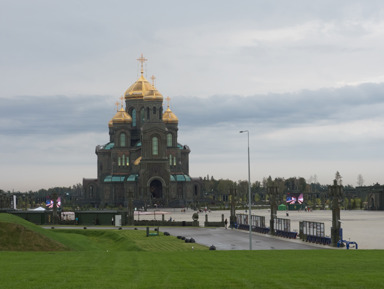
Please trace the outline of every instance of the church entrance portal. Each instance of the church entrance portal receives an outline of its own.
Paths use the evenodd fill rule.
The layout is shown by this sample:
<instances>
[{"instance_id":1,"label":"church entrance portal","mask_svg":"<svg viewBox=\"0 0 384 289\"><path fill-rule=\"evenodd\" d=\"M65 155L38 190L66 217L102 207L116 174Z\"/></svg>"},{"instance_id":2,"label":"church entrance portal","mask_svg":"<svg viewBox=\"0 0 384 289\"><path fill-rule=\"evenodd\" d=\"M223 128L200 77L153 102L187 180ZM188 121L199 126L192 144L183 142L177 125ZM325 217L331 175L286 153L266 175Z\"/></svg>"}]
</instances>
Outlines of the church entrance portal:
<instances>
[{"instance_id":1,"label":"church entrance portal","mask_svg":"<svg viewBox=\"0 0 384 289\"><path fill-rule=\"evenodd\" d=\"M153 180L150 184L150 190L152 198L157 199L159 199L163 197L162 194L162 185L161 181L157 180Z\"/></svg>"}]
</instances>

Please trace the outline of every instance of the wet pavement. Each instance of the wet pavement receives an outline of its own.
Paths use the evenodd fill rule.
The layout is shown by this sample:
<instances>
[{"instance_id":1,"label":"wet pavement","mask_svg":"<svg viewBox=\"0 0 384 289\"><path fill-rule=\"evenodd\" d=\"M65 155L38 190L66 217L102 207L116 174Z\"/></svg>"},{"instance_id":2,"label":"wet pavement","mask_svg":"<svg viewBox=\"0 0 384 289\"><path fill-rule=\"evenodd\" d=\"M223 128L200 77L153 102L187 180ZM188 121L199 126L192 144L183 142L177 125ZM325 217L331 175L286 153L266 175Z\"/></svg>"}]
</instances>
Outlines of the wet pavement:
<instances>
[{"instance_id":1,"label":"wet pavement","mask_svg":"<svg viewBox=\"0 0 384 289\"><path fill-rule=\"evenodd\" d=\"M384 249L384 211L350 210L341 210L340 214L341 218L341 226L343 230L343 239L349 241L354 241L358 243L359 249ZM305 221L320 222L324 223L325 231L325 236L330 237L331 233L332 217L332 210L315 210L310 212L302 211L288 211L288 217L285 211L277 211L277 218L289 219L291 224L291 231L295 232L299 232L299 221ZM168 213L164 215L165 220L171 219L178 221L192 221L192 215L195 211L189 209L184 212L180 209L160 209ZM200 226L204 226L205 216L206 214L209 221L221 221L223 217L229 219L230 213L228 209L219 211L203 212L199 213L199 218ZM269 228L270 213L269 209L254 209L251 214L265 217L265 223ZM154 220L154 215L150 215L144 216L140 216L140 219L145 219ZM246 214L246 210L236 210L236 213ZM255 233L255 235L269 237L264 235ZM163 216L155 216L159 220ZM254 243L254 247L257 248L258 243ZM245 233L239 230L238 233ZM260 242L262 244L264 240ZM272 245L271 247L276 247Z\"/></svg>"},{"instance_id":2,"label":"wet pavement","mask_svg":"<svg viewBox=\"0 0 384 289\"><path fill-rule=\"evenodd\" d=\"M165 231L174 236L183 236L187 238L194 238L197 243L209 246L214 245L217 250L249 250L249 231L238 230L234 229L214 228L193 228L171 227L162 227L159 231ZM256 233L252 233L252 250L300 250L330 248L327 246L311 245L300 240L286 239Z\"/></svg>"}]
</instances>

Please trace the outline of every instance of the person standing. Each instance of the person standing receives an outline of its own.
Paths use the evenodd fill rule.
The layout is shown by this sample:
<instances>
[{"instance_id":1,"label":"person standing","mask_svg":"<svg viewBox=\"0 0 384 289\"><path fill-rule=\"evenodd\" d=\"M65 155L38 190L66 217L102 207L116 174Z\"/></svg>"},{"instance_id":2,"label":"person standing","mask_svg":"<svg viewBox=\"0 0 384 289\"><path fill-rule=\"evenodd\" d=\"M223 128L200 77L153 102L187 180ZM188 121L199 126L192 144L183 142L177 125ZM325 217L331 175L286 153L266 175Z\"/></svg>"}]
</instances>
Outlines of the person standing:
<instances>
[{"instance_id":1,"label":"person standing","mask_svg":"<svg viewBox=\"0 0 384 289\"><path fill-rule=\"evenodd\" d=\"M227 226L228 222L226 218L224 222L225 226L225 229L227 229Z\"/></svg>"}]
</instances>

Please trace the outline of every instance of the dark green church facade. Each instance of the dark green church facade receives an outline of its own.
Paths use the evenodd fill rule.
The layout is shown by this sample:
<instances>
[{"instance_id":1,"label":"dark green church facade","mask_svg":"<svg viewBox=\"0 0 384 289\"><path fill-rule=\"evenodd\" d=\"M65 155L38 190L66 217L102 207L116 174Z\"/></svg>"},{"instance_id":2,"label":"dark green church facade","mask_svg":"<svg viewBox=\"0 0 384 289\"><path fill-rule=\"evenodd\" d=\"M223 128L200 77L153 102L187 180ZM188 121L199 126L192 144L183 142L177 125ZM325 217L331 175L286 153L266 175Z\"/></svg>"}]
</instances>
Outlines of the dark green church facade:
<instances>
[{"instance_id":1,"label":"dark green church facade","mask_svg":"<svg viewBox=\"0 0 384 289\"><path fill-rule=\"evenodd\" d=\"M142 57L138 59L141 63L141 77L127 89L122 100L121 107L110 121L108 125L109 129L109 140L106 144L96 146L97 164L97 179L83 179L84 197L83 201L95 207L118 206L126 207L131 198L135 207L159 206L176 207L186 206L197 202L200 197L201 188L199 179L192 179L189 175L189 157L190 151L189 146L178 143L178 119L169 107L164 111L163 106L163 96L143 75L143 62L147 60ZM125 108L122 106L125 101Z\"/></svg>"}]
</instances>

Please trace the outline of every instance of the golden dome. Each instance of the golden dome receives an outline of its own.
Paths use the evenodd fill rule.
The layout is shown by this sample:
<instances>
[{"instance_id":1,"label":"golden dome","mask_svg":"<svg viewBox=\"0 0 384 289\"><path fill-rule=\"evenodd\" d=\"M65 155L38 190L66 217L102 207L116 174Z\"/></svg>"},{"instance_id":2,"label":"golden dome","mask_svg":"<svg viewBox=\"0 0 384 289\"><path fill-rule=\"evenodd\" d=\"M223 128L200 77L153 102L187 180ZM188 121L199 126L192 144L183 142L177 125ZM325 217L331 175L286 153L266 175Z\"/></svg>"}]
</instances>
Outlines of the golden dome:
<instances>
[{"instance_id":1,"label":"golden dome","mask_svg":"<svg viewBox=\"0 0 384 289\"><path fill-rule=\"evenodd\" d=\"M153 82L151 85L148 80L143 76L144 71L143 66L144 62L148 60L142 56L144 55L142 54L141 53L141 57L137 59L141 64L141 75L139 79L126 90L124 95L126 100L127 99L133 99L156 100L163 101L163 97L160 92L156 89L154 85L154 81L155 77L153 76L151 77Z\"/></svg>"},{"instance_id":2,"label":"golden dome","mask_svg":"<svg viewBox=\"0 0 384 289\"><path fill-rule=\"evenodd\" d=\"M178 123L178 119L176 115L170 110L169 105L167 109L163 114L163 118L162 116L164 122L167 123L176 123L176 124Z\"/></svg>"},{"instance_id":3,"label":"golden dome","mask_svg":"<svg viewBox=\"0 0 384 289\"><path fill-rule=\"evenodd\" d=\"M116 123L131 123L132 121L132 120L131 116L127 113L125 111L123 107L121 107L121 108L115 115L111 120L109 123L109 127L110 126Z\"/></svg>"},{"instance_id":4,"label":"golden dome","mask_svg":"<svg viewBox=\"0 0 384 289\"><path fill-rule=\"evenodd\" d=\"M130 98L132 99L139 98L143 98L143 96L147 94L150 91L154 89L152 85L148 82L142 74L141 77L133 84L127 89L125 93L125 97L126 99Z\"/></svg>"},{"instance_id":5,"label":"golden dome","mask_svg":"<svg viewBox=\"0 0 384 289\"><path fill-rule=\"evenodd\" d=\"M150 84L148 80L141 74L140 78L125 91L125 99L139 99L143 98L147 100L162 100L163 96L156 90L152 84Z\"/></svg>"}]
</instances>

